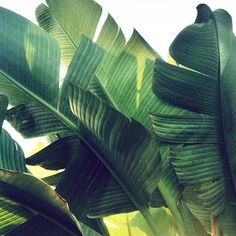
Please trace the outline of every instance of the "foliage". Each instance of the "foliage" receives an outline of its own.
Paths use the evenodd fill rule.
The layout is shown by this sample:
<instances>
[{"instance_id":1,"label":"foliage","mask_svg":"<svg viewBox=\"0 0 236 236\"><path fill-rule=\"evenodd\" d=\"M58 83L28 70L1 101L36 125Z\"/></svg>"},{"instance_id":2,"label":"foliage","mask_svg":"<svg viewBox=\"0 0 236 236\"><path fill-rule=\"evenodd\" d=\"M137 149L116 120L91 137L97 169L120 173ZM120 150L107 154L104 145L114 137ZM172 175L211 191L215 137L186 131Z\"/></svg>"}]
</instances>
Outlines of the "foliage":
<instances>
[{"instance_id":1,"label":"foliage","mask_svg":"<svg viewBox=\"0 0 236 236\"><path fill-rule=\"evenodd\" d=\"M203 235L235 235L235 176L234 165L235 161L234 122L234 59L233 48L236 41L232 31L231 19L228 13L222 10L211 11L206 5L199 5L195 23L184 29L176 38L170 47L170 55L176 61L175 65L167 63L154 51L135 29L127 44L123 34L113 18L109 15L100 30L96 29L103 9L94 0L47 0L47 5L41 4L36 11L37 20L41 28L18 15L0 7L0 93L0 125L6 119L26 138L42 136L49 137L52 143L35 154L25 159L23 151L3 128L0 139L0 234L10 235L114 235L125 231L127 235ZM53 170L52 175L42 180L33 176L29 166L40 166L45 169ZM59 77L59 71L62 66L67 69L66 77L61 81ZM112 222L116 222L119 231L112 229ZM8 100L13 107L7 110ZM99 30L97 39L93 36Z\"/></svg>"}]
</instances>

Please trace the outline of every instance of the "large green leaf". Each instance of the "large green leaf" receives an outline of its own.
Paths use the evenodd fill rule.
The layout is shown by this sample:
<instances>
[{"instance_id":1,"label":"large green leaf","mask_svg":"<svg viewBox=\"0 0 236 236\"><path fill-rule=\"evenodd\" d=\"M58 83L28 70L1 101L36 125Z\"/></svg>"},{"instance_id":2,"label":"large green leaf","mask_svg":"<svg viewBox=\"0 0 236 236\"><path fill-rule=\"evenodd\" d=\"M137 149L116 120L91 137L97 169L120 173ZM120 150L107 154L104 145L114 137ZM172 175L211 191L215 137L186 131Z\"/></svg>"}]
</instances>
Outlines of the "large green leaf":
<instances>
[{"instance_id":1,"label":"large green leaf","mask_svg":"<svg viewBox=\"0 0 236 236\"><path fill-rule=\"evenodd\" d=\"M186 186L193 186L196 190L195 194L202 205L214 216L219 215L220 220L226 202L236 202L233 186L233 182L235 185L235 173L234 162L235 158L234 125L235 114L234 104L234 71L233 67L236 62L233 56L235 52L236 39L232 32L231 18L228 13L222 10L211 11L207 5L198 5L198 16L195 23L185 28L176 38L170 47L170 53L176 62L184 66L178 67L168 64L163 61L158 59L156 64L153 87L154 93L160 98L169 103L186 110L184 115L176 112L172 108L167 113L165 109L160 109L159 114L153 114L154 128L159 139L169 142L171 146L176 143L172 149L172 154L171 162L174 167L180 182ZM229 225L223 223L220 226L223 232ZM201 222L201 216L195 209L196 215ZM194 209L193 205L189 207Z\"/></svg>"},{"instance_id":2,"label":"large green leaf","mask_svg":"<svg viewBox=\"0 0 236 236\"><path fill-rule=\"evenodd\" d=\"M59 74L59 48L57 42L38 27L22 17L10 11L0 7L0 41L1 46L0 55L2 59L0 63L0 76L1 92L8 95L11 103L18 104L23 102L28 103L32 98L29 93L34 96L43 99L53 105L57 103L58 90L59 84L58 78Z\"/></svg>"},{"instance_id":3,"label":"large green leaf","mask_svg":"<svg viewBox=\"0 0 236 236\"><path fill-rule=\"evenodd\" d=\"M23 103L27 104L33 101L39 103L53 114L58 119L68 124L67 126L77 129L76 125L56 110L58 100L59 88L59 64L60 60L59 56L59 47L56 41L41 29L24 18L16 14L5 9L1 8L1 40L1 45L5 45L0 52L3 59L0 63L1 81L1 88L5 94L9 97L11 103L18 104ZM43 117L48 118L46 113ZM48 117L52 120L52 116Z\"/></svg>"},{"instance_id":4,"label":"large green leaf","mask_svg":"<svg viewBox=\"0 0 236 236\"><path fill-rule=\"evenodd\" d=\"M144 127L139 123L134 120L130 120L95 96L93 94L74 85L70 84L68 93L70 100L70 105L73 113L77 115L80 120L86 128L81 128L81 136L86 143L93 142L96 148L97 145L97 153L102 152L107 155L107 160L103 162L110 162L111 168L115 168L117 172L122 173L129 179L136 182L132 187L134 189L139 185L138 181L143 182L145 175L155 179L160 174L156 171L152 173L152 169L157 168L159 163L160 159L157 153L156 143ZM156 185L155 181L152 183L149 179L147 183L142 183L143 187L139 186L137 192L144 193L141 202L146 202L145 198L152 193ZM140 172L140 166L144 167L144 162L150 164ZM124 165L122 165L122 161L125 161L125 165L129 168L129 173L127 173ZM109 158L109 155L114 155L113 159ZM99 149L98 142L102 145ZM128 164L132 161L132 166ZM116 164L112 164L114 160ZM106 164L107 168L110 165ZM94 135L93 137L90 132Z\"/></svg>"},{"instance_id":5,"label":"large green leaf","mask_svg":"<svg viewBox=\"0 0 236 236\"><path fill-rule=\"evenodd\" d=\"M103 191L102 188L106 180L111 177L100 161L97 159L95 154L84 144L79 140L78 136L67 136L59 139L48 146L39 152L26 159L26 163L30 165L39 165L47 169L51 169L55 170L62 169L66 170L50 177L44 178L44 181L56 185L56 190L63 198L67 199L70 208L78 220L86 225L105 235L104 226L96 220L92 220L87 217L90 208L99 191Z\"/></svg>"},{"instance_id":6,"label":"large green leaf","mask_svg":"<svg viewBox=\"0 0 236 236\"><path fill-rule=\"evenodd\" d=\"M134 120L130 120L98 98L91 93L71 84L70 83L68 92L72 111L77 116L84 126L81 129L81 136L84 141L91 146L100 159L124 190L134 204L146 217L151 225L149 215L145 215L147 211L147 205L151 194L155 188L160 174L158 170L160 167L160 157L158 156L156 143L144 127Z\"/></svg>"},{"instance_id":7,"label":"large green leaf","mask_svg":"<svg viewBox=\"0 0 236 236\"><path fill-rule=\"evenodd\" d=\"M101 221L99 224L99 220L92 220L87 217L89 210L94 199L106 181L106 179L110 177L110 175L96 156L82 141L78 143L78 137L77 140L77 145L72 148L71 152L75 152L73 154L66 157L72 157L61 179L57 185L56 190L63 198L67 199L69 205L71 210L78 220L91 228L104 235L107 235L105 228Z\"/></svg>"},{"instance_id":8,"label":"large green leaf","mask_svg":"<svg viewBox=\"0 0 236 236\"><path fill-rule=\"evenodd\" d=\"M5 130L1 129L0 138L0 168L14 171L25 172L27 171L25 164L25 161L23 152L19 145L17 144ZM10 231L30 218L34 216L30 211L16 203L8 199L1 196L0 199L0 234L4 234ZM0 116L1 122L0 120L1 126L3 121L8 102L7 98L1 94L0 99Z\"/></svg>"},{"instance_id":9,"label":"large green leaf","mask_svg":"<svg viewBox=\"0 0 236 236\"><path fill-rule=\"evenodd\" d=\"M151 131L151 123L147 116L148 112L157 109L156 99L151 90L152 77L154 65L154 61L157 56L157 54L135 29L132 35L124 49L114 62L109 65L101 63L100 67L96 72L96 74L111 98L112 98L113 104L116 108L129 117L133 117L140 122ZM99 70L102 66L104 71Z\"/></svg>"},{"instance_id":10,"label":"large green leaf","mask_svg":"<svg viewBox=\"0 0 236 236\"><path fill-rule=\"evenodd\" d=\"M66 2L62 1L48 0L47 2L48 6L42 4L37 8L36 13L37 19L41 27L57 39L60 45L62 52L62 59L65 64L69 65L71 60L73 57L80 42L82 35L85 35L91 39L95 40L94 36L97 29L98 23L102 12L102 8L98 4L92 0L70 0ZM125 41L124 35L112 17L109 14L98 35L97 40L98 45L110 52L114 55L119 54L120 50L124 47ZM105 60L108 61L108 56Z\"/></svg>"},{"instance_id":11,"label":"large green leaf","mask_svg":"<svg viewBox=\"0 0 236 236\"><path fill-rule=\"evenodd\" d=\"M49 101L40 94L41 88L36 86L32 87L33 83L25 84L21 81L21 80L16 74L14 79L11 77L7 76L6 78L13 82L22 90L29 96L32 98L30 99L40 103L50 112L58 119L62 121L68 128L75 132L78 132L78 128L79 128L76 123L77 121L69 116L68 117L66 112L67 112L65 107L62 109L65 109L65 113L63 113L54 106L54 104ZM135 188L139 189L140 193L140 198L143 198L142 203L143 204L148 205L149 197L156 184L156 182L152 182L150 179L151 186L147 186L148 190L148 195L144 190L143 194L140 187L138 186ZM93 47L97 49L88 39L84 37L85 43L89 46ZM151 174L152 178L154 178L158 175L158 171L156 172L149 170L149 174ZM16 66L20 66L22 61L17 60L13 60ZM46 85L43 91L46 95L50 92L46 89L47 87ZM152 149L152 152L154 150L155 142L153 141L151 147L148 148ZM134 126L135 129L137 127L136 122L133 122ZM149 134L145 134L146 130L144 133L144 128L140 129L143 130L144 134L149 136ZM57 97L53 97L53 101L57 100ZM92 145L90 143L89 147L93 149ZM156 160L158 163L158 160L154 159L154 163ZM30 100L27 99L27 104ZM143 182L140 180L137 183ZM82 42L81 40L81 45L83 45ZM76 71L74 71L78 73L80 72ZM157 167L154 164L155 168ZM93 73L91 73L92 77ZM53 57L52 60L53 62ZM151 162L150 165L152 164Z\"/></svg>"},{"instance_id":12,"label":"large green leaf","mask_svg":"<svg viewBox=\"0 0 236 236\"><path fill-rule=\"evenodd\" d=\"M61 227L56 225L62 225L67 229L64 231L71 231L77 235L79 231L76 220L74 223L74 217L70 212L65 203L51 188L44 183L29 175L19 173L22 172L27 172L24 155L22 150L20 147L5 130L2 130L0 137L0 169L1 167L0 176L0 192L1 196L0 203L0 233L3 234L18 230L15 228L34 216L31 211L40 213L45 217L50 219L44 220L46 222L51 220L51 227L57 228L60 230ZM8 102L5 96L1 96L0 102L1 118L4 118L5 112ZM57 214L62 214L57 218L56 220ZM51 207L52 212L48 211ZM35 227L33 231L35 234Z\"/></svg>"},{"instance_id":13,"label":"large green leaf","mask_svg":"<svg viewBox=\"0 0 236 236\"><path fill-rule=\"evenodd\" d=\"M96 155L84 144L80 142L77 136L72 136L59 139L41 151L26 159L26 163L32 165L39 165L47 169L59 169L66 168L65 172L56 175L51 177L44 178L45 181L54 184L61 180L57 186L57 190L63 197L67 199L71 209L81 222L88 223L91 225L92 221L86 218L87 214L90 217L97 218L112 214L136 210L136 208L130 200L126 193L122 189L98 159L96 159ZM156 200L157 202L161 196L157 196Z\"/></svg>"},{"instance_id":14,"label":"large green leaf","mask_svg":"<svg viewBox=\"0 0 236 236\"><path fill-rule=\"evenodd\" d=\"M155 96L151 92L151 85L154 61L157 54L140 35L135 29L133 34L126 46L123 34L113 19L109 14L96 40L94 34L101 12L101 7L93 1L77 0L71 0L66 4L62 1L57 1L51 0L46 2L49 7L42 5L39 6L36 12L39 24L48 32L57 39L62 49L62 59L68 63L71 59L79 45L81 38L81 33L92 39L102 48L106 51L100 64L96 72L96 76L97 80L95 84L100 83L103 88L105 88L105 93L112 101L113 106L120 110L128 116L133 117L142 123L151 130L151 125L146 113L150 110L156 111L158 107ZM90 56L88 53L80 57L80 60L85 62L85 55ZM100 57L95 54L92 62L96 64L96 59ZM83 67L80 71L85 72L85 68L91 68L88 63L87 67ZM81 62L74 61L77 65L81 67ZM77 9L76 15L74 15L75 9ZM84 25L87 18L86 27ZM65 47L65 54L63 52Z\"/></svg>"}]
</instances>

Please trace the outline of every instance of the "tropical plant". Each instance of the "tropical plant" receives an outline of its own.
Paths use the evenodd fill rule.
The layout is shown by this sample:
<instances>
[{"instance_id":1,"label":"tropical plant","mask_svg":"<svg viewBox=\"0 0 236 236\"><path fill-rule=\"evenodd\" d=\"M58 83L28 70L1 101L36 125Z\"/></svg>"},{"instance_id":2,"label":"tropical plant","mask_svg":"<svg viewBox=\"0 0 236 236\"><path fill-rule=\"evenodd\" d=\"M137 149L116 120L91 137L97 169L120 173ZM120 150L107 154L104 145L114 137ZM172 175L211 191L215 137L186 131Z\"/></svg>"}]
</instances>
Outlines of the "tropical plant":
<instances>
[{"instance_id":1,"label":"tropical plant","mask_svg":"<svg viewBox=\"0 0 236 236\"><path fill-rule=\"evenodd\" d=\"M127 44L121 29L109 14L96 39L94 35L103 9L93 0L47 0L47 5L41 4L35 11L40 28L24 18L4 8L0 8L0 93L0 118L1 126L5 118L26 138L45 136L51 140L51 144L35 154L25 159L23 151L3 128L0 141L0 233L6 235L110 235L117 235L125 231L115 232L104 223L122 218L116 214L123 213L127 235L136 235L140 232L147 235L163 236L180 235L234 235L235 230L234 147L234 131L233 88L234 59L232 51L235 43L230 16L223 10L212 11L205 5L199 5L196 22L182 31L176 38L170 48L170 53L177 65L166 64L135 29ZM33 176L30 166L39 165L45 169L57 171L41 180ZM58 76L61 66L67 69L66 77L61 81ZM8 100L12 107L8 109Z\"/></svg>"}]
</instances>

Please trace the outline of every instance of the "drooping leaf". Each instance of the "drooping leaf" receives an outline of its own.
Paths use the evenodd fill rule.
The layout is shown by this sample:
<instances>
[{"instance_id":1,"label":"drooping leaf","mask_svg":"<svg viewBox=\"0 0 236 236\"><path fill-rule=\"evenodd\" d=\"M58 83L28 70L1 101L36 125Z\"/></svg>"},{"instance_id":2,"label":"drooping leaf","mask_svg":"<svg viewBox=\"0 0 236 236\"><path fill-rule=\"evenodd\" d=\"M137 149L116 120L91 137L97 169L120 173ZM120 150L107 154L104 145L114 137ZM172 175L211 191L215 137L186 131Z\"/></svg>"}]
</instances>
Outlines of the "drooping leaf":
<instances>
[{"instance_id":1,"label":"drooping leaf","mask_svg":"<svg viewBox=\"0 0 236 236\"><path fill-rule=\"evenodd\" d=\"M12 126L26 138L36 137L45 135L54 134L59 134L68 131L68 127L56 117L45 108L45 107L38 103L32 103L28 104L24 104L14 107L7 111L6 119L10 122Z\"/></svg>"},{"instance_id":2,"label":"drooping leaf","mask_svg":"<svg viewBox=\"0 0 236 236\"><path fill-rule=\"evenodd\" d=\"M80 231L78 223L75 218L70 211L65 201L54 191L46 184L43 182L30 175L17 172L13 172L4 170L0 170L0 191L1 195L13 201L26 207L31 210L40 214L61 227L61 226L67 231L75 235L82 235Z\"/></svg>"},{"instance_id":3,"label":"drooping leaf","mask_svg":"<svg viewBox=\"0 0 236 236\"><path fill-rule=\"evenodd\" d=\"M107 105L101 100L90 93L75 86L70 84L69 90L70 104L73 113L77 115L81 122L86 126L89 131L95 135L96 139L89 134L85 128L84 133L88 135L82 138L85 140L92 141L97 145L94 140L100 141L103 146L101 146L101 150L98 149L98 153L104 151L102 152L113 154L115 158L119 158L121 163L122 158L126 158L126 166L132 160L132 165L134 169L130 168L129 171L133 179L132 183L135 179L136 182L131 189L138 185L137 181L140 181L146 175L154 179L158 177L160 173L150 171L157 168L160 160L156 152L156 143L142 125L134 120L130 120L117 111ZM147 197L153 191L156 184L157 183L149 181L143 185L143 188L137 189L136 193L141 192L145 193L146 191ZM113 164L115 168L120 169L119 172L128 175L128 173L125 173L124 166L117 166L122 164L117 161L117 165ZM150 164L140 172L138 170L139 165L144 167L144 163L141 164L141 160ZM108 160L104 161L104 163L113 161L106 157ZM143 157L150 158L150 160L142 160ZM129 139L129 145L125 144ZM119 134L119 138L114 138ZM90 119L85 118L89 115ZM137 141L132 142L133 138ZM120 130L117 130L118 126ZM137 158L138 154L140 158Z\"/></svg>"},{"instance_id":4,"label":"drooping leaf","mask_svg":"<svg viewBox=\"0 0 236 236\"><path fill-rule=\"evenodd\" d=\"M70 136L62 138L61 138L51 144L45 148L38 152L32 156L27 158L26 160L26 164L31 165L39 165L46 169L48 169L57 170L66 168L67 165L74 157L79 151L79 140L77 136Z\"/></svg>"}]
</instances>

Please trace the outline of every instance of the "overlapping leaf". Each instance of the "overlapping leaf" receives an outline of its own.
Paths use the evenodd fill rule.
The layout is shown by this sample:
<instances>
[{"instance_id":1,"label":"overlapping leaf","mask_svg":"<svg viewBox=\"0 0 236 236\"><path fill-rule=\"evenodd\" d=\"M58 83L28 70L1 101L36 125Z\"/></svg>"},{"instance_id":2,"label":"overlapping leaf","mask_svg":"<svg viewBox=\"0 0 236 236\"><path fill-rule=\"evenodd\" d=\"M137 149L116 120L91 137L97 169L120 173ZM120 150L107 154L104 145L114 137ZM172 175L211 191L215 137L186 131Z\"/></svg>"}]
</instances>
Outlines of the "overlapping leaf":
<instances>
[{"instance_id":1,"label":"overlapping leaf","mask_svg":"<svg viewBox=\"0 0 236 236\"><path fill-rule=\"evenodd\" d=\"M4 235L8 232L12 230L29 219L33 217L33 214L28 210L12 201L9 200L9 199L2 197L0 197L0 233L1 235L5 234Z\"/></svg>"},{"instance_id":2,"label":"overlapping leaf","mask_svg":"<svg viewBox=\"0 0 236 236\"><path fill-rule=\"evenodd\" d=\"M175 39L170 48L170 54L182 67L177 67L166 63L161 60L157 60L154 79L153 88L154 93L160 98L169 103L179 107L185 109L185 114L181 114L170 109L167 113L165 109L160 110L159 114L152 115L154 128L158 138L164 141L179 144L172 149L172 157L170 160L181 183L187 186L195 186L198 199L213 215L220 215L224 208L225 202L230 201L235 201L235 196L231 193L232 181L227 167L231 167L231 173L234 179L234 136L235 129L233 128L235 113L233 104L234 98L233 86L235 86L233 65L236 61L233 57L234 47L236 43L235 37L232 32L231 21L229 14L222 10L218 10L213 13L205 4L198 7L199 13L195 23L185 28ZM196 211L193 204L190 208L195 209L196 215L201 220L201 213ZM226 226L221 225L223 231Z\"/></svg>"},{"instance_id":3,"label":"overlapping leaf","mask_svg":"<svg viewBox=\"0 0 236 236\"><path fill-rule=\"evenodd\" d=\"M65 201L54 191L47 185L43 182L30 175L2 170L0 172L0 191L1 195L6 197L14 201L27 207L33 211L38 213L62 227L67 231L75 235L81 235L79 228L78 223L75 218L71 213Z\"/></svg>"},{"instance_id":4,"label":"overlapping leaf","mask_svg":"<svg viewBox=\"0 0 236 236\"><path fill-rule=\"evenodd\" d=\"M26 138L36 137L45 135L54 134L60 134L64 132L69 131L68 127L51 113L43 106L39 103L31 102L33 103L19 105L8 110L6 118L16 130L22 134Z\"/></svg>"},{"instance_id":5,"label":"overlapping leaf","mask_svg":"<svg viewBox=\"0 0 236 236\"><path fill-rule=\"evenodd\" d=\"M128 195L131 200L139 210L143 210L147 204L151 194L155 188L160 174L158 170L160 167L160 159L157 153L155 140L153 140L145 128L140 124L134 120L130 120L95 96L91 93L71 84L70 83L68 93L72 111L79 119L85 127L82 127L81 134L83 140L92 147L103 163Z\"/></svg>"},{"instance_id":6,"label":"overlapping leaf","mask_svg":"<svg viewBox=\"0 0 236 236\"><path fill-rule=\"evenodd\" d=\"M26 163L29 165L39 165L46 169L50 169L54 170L65 169L66 167L72 160L77 154L79 151L79 140L77 136L69 136L67 137L61 138L51 144L45 148L30 157L26 158Z\"/></svg>"},{"instance_id":7,"label":"overlapping leaf","mask_svg":"<svg viewBox=\"0 0 236 236\"><path fill-rule=\"evenodd\" d=\"M52 112L53 116L62 121L65 125L71 129L76 132L78 131L78 128L74 121L74 120L69 119L72 117L68 117L54 106L54 104L52 105L51 101L47 100L41 92L41 87L37 87L35 84L33 88L31 85L31 83L27 84L23 84L25 83L18 79L18 75L13 75L15 76L14 81L11 77L10 79L12 79L9 81L12 81L29 96L33 99L30 100L34 100L40 103L51 112ZM150 182L152 185L149 190L149 185L148 188L148 195L150 195L156 183L151 183L151 180ZM94 47L88 39L87 41L85 41L89 46L93 46L94 48L96 51L98 47ZM146 206L148 203L148 196L144 197L145 201L143 202ZM19 61L15 60L16 65L21 64L21 61ZM56 97L54 93L53 101L57 100L57 95ZM156 171L154 174L153 172L153 177L154 177L159 174ZM49 94L50 92L45 89L43 92ZM75 72L79 73L79 70ZM153 150L154 148L155 147L150 148ZM93 73L91 73L92 77ZM29 100L27 100L28 104ZM48 117L47 115L44 117ZM140 194L142 196L143 196L143 192L142 195ZM82 69L81 72L83 72ZM40 127L43 128L43 126Z\"/></svg>"},{"instance_id":8,"label":"overlapping leaf","mask_svg":"<svg viewBox=\"0 0 236 236\"><path fill-rule=\"evenodd\" d=\"M42 27L54 37L57 39L61 47L62 53L62 59L67 66L69 65L73 57L80 42L82 34L92 39L96 40L94 37L102 11L102 8L95 2L91 0L70 0L66 2L62 1L48 0L47 2L48 6L42 4L37 8L36 13L37 18L40 25ZM124 47L125 41L124 35L112 17L109 14L106 20L98 35L97 40L97 44L103 48L110 52L114 55L119 54L120 50ZM108 56L105 61L109 60Z\"/></svg>"},{"instance_id":9,"label":"overlapping leaf","mask_svg":"<svg viewBox=\"0 0 236 236\"><path fill-rule=\"evenodd\" d=\"M100 219L92 220L87 217L89 210L94 199L104 184L106 180L110 175L96 156L83 142L77 142L71 150L69 151L74 153L73 154L66 156L71 158L71 159L63 175L56 188L56 191L63 197L67 200L72 211L79 221L85 224L91 228L104 235L106 235L106 231L101 221L99 224Z\"/></svg>"}]
</instances>

